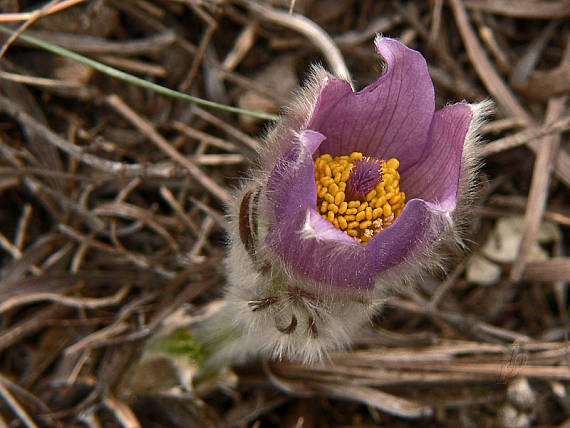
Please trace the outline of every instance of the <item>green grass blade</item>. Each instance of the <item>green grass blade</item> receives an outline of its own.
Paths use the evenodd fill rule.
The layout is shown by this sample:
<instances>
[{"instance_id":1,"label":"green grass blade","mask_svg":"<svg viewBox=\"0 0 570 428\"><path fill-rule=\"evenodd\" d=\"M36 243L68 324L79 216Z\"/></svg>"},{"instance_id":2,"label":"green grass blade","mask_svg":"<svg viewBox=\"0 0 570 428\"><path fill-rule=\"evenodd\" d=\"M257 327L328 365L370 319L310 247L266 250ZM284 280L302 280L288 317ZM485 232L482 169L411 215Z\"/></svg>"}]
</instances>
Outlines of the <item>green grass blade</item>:
<instances>
[{"instance_id":1,"label":"green grass blade","mask_svg":"<svg viewBox=\"0 0 570 428\"><path fill-rule=\"evenodd\" d=\"M88 66L98 71L113 77L130 83L153 91L169 97L175 98L194 103L201 106L213 108L233 113L246 115L265 120L274 121L278 119L277 115L249 110L217 103L189 95L145 80L81 55L69 50L23 33L17 37L31 44L58 55L69 58ZM0 32L10 35L14 34L14 30L3 25L0 25Z\"/></svg>"}]
</instances>

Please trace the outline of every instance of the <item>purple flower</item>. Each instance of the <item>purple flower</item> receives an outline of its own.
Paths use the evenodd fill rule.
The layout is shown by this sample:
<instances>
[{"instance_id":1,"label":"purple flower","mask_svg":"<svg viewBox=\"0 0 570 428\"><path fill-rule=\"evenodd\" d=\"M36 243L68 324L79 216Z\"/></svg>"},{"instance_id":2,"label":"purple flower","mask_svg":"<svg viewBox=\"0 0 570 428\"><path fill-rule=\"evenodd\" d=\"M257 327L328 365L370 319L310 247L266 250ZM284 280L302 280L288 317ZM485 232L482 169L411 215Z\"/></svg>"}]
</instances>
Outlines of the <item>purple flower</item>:
<instances>
[{"instance_id":1,"label":"purple flower","mask_svg":"<svg viewBox=\"0 0 570 428\"><path fill-rule=\"evenodd\" d=\"M221 319L213 324L234 328L240 338L217 355L245 359L248 355L260 353L275 358L286 358L309 362L319 361L331 350L347 346L360 326L380 309L381 302L392 290L438 263L441 243L456 242L477 164L477 128L490 103L450 105L436 112L433 87L425 61L421 54L392 39L378 38L375 44L384 61L384 72L379 79L359 92L354 92L348 82L334 77L319 67L314 67L311 79L298 93L292 106L265 138L259 167L242 185L230 207L230 246L227 260L228 282Z\"/></svg>"},{"instance_id":2,"label":"purple flower","mask_svg":"<svg viewBox=\"0 0 570 428\"><path fill-rule=\"evenodd\" d=\"M429 252L445 231L453 227L453 215L465 183L469 178L466 140L474 124L475 110L469 104L455 104L435 112L434 89L425 60L421 54L392 39L378 38L375 45L385 62L385 72L375 82L358 92L353 92L348 82L328 75L321 79L317 98L308 118L295 135L290 135L286 151L276 163L267 181L266 196L275 217L265 241L268 251L274 254L286 268L318 283L346 289L373 290L377 276L403 264L413 264ZM399 162L400 186L407 198L403 211L390 226L374 235L365 246L322 217L318 212L314 161L317 156L327 153L333 156L349 155L354 151L375 159L397 158Z\"/></svg>"},{"instance_id":3,"label":"purple flower","mask_svg":"<svg viewBox=\"0 0 570 428\"><path fill-rule=\"evenodd\" d=\"M421 54L392 39L377 38L376 46L384 61L384 72L375 82L355 93L348 82L334 77L319 67L314 67L311 79L301 90L289 110L266 136L260 156L260 165L235 193L229 208L229 252L225 262L228 278L223 304L204 316L197 317L182 333L177 329L164 340L181 341L199 357L185 371L200 370L197 378L210 379L228 364L243 362L253 356L295 360L310 364L323 360L330 351L348 346L363 324L381 309L384 299L393 290L439 262L440 245L449 242L456 243L477 166L477 128L490 106L486 101L477 105L457 104L435 111L434 90L425 61Z\"/></svg>"}]
</instances>

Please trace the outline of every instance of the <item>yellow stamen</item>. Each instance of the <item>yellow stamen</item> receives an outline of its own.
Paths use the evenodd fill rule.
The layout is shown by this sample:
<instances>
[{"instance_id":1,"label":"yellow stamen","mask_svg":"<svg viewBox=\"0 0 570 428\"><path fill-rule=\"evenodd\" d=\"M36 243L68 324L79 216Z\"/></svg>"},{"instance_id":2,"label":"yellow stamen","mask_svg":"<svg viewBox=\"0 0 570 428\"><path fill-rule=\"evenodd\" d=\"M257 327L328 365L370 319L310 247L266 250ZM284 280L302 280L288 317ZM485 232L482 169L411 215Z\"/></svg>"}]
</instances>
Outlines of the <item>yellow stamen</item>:
<instances>
[{"instance_id":1,"label":"yellow stamen","mask_svg":"<svg viewBox=\"0 0 570 428\"><path fill-rule=\"evenodd\" d=\"M386 161L382 160L382 179L375 188L366 194L365 200L349 200L345 191L350 173L356 162L367 158L358 152L354 152L349 155L333 157L328 154L321 155L315 161L315 178L317 186L317 206L322 216L347 234L363 244L368 243L373 236L392 224L402 211L405 204L405 193L400 191L399 184L400 176L398 172L399 162L395 157Z\"/></svg>"}]
</instances>

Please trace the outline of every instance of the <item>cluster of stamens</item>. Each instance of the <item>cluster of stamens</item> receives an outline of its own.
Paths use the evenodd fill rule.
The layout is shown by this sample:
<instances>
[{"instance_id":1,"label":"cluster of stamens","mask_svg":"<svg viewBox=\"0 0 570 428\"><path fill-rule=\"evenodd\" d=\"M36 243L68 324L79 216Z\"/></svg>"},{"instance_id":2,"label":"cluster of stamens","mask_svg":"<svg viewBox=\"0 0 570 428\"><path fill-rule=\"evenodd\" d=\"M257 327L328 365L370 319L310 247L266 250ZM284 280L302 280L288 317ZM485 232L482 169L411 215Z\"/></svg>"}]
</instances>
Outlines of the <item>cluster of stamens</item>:
<instances>
[{"instance_id":1,"label":"cluster of stamens","mask_svg":"<svg viewBox=\"0 0 570 428\"><path fill-rule=\"evenodd\" d=\"M399 162L395 157L385 161L363 156L361 152L354 152L347 156L341 156L333 157L328 154L321 155L315 161L315 178L317 186L317 208L324 218L328 220L336 227L363 244L368 243L373 236L392 224L404 208L405 202L405 193L400 191L399 184L400 176L398 172Z\"/></svg>"}]
</instances>

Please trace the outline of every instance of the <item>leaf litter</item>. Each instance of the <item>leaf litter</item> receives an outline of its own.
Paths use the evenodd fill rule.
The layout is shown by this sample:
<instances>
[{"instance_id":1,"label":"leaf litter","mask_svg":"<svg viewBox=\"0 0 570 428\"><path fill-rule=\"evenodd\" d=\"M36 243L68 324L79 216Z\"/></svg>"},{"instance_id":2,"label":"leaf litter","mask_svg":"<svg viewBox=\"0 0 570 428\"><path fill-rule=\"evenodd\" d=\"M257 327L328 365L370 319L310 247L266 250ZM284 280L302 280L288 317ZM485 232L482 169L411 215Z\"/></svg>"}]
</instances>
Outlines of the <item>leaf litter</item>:
<instances>
[{"instance_id":1,"label":"leaf litter","mask_svg":"<svg viewBox=\"0 0 570 428\"><path fill-rule=\"evenodd\" d=\"M96 1L79 4L49 2L60 8L47 16L30 14L27 4L7 1L0 18L32 23L25 33L70 49L131 74L209 100L272 113L288 99L292 81L303 81L310 64L319 61L338 74L351 74L357 88L375 79L379 65L371 43L377 32L400 39L425 54L436 89L438 107L464 99L474 102L493 97L497 110L485 127L485 165L481 174L480 205L468 237L467 251L450 255L448 274L438 273L388 302L389 310L358 335L354 349L332 354L330 361L313 368L285 362L253 362L228 375L231 381L202 394L176 386L176 365L155 365L161 387L141 392L125 391L125 374L154 334L174 317L197 317L216 304L224 284L224 200L247 168L266 124L235 114L200 108L97 73L14 39L0 61L0 367L0 426L169 426L374 426L564 426L570 422L568 328L568 247L570 163L568 140L568 70L570 45L568 2L503 0L430 2L275 1ZM485 246L499 225L517 216L516 239L506 259ZM478 256L492 263L493 286L473 280L468 270ZM557 232L546 242L540 237L545 218ZM287 79L269 78L282 63Z\"/></svg>"}]
</instances>

